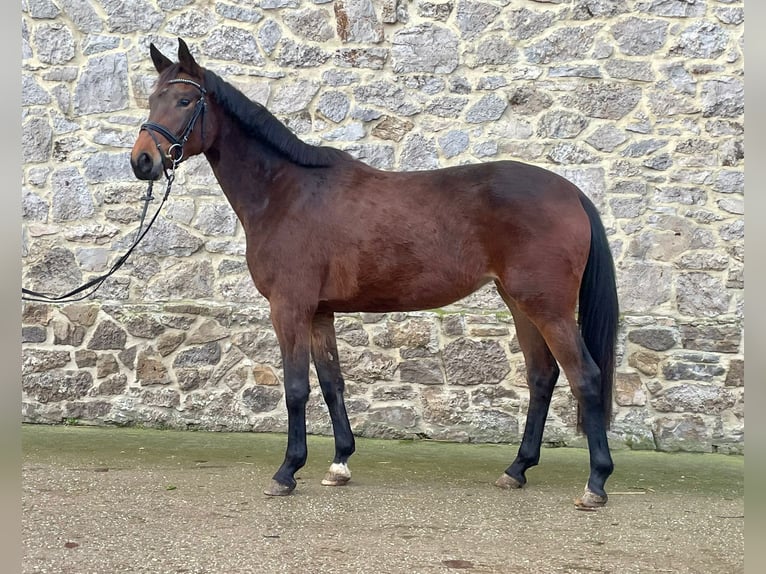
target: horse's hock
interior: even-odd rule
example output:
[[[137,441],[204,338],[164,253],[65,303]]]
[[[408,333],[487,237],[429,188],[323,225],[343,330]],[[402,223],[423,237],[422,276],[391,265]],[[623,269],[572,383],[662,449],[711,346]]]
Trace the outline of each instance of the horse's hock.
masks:
[[[744,443],[743,342],[743,2],[719,3],[516,4],[337,1],[332,4],[265,2],[259,7],[190,7],[181,2],[87,2],[75,7],[30,0],[23,7],[23,284],[37,290],[63,292],[106,270],[127,247],[138,224],[145,185],[133,178],[128,157],[156,77],[147,51],[150,40],[169,53],[182,34],[203,63],[266,106],[306,142],[332,145],[382,169],[417,170],[499,159],[518,159],[551,169],[577,184],[596,203],[606,226],[617,267],[621,314],[612,444],[645,449],[742,452]],[[286,429],[280,355],[265,302],[254,289],[244,262],[244,233],[203,158],[193,158],[179,168],[177,183],[154,229],[127,264],[87,302],[58,305],[26,303],[23,310],[23,420],[265,431]],[[508,310],[493,289],[486,288],[459,303],[429,312],[339,315],[336,323],[350,419],[356,435],[381,437],[423,436],[458,441],[519,442],[528,400],[523,361]],[[584,444],[575,431],[575,402],[563,376],[555,390],[544,441],[557,444]],[[331,433],[330,418],[313,382],[307,420],[309,432]]]

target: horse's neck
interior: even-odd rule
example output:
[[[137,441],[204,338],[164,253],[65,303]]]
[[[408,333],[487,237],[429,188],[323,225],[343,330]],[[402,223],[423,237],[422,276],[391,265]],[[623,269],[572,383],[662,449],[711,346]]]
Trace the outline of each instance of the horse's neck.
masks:
[[[274,189],[278,187],[277,182],[284,173],[294,167],[289,161],[281,157],[266,145],[254,138],[246,136],[238,128],[220,134],[212,146],[205,154],[224,193],[242,222],[250,221],[268,204]]]

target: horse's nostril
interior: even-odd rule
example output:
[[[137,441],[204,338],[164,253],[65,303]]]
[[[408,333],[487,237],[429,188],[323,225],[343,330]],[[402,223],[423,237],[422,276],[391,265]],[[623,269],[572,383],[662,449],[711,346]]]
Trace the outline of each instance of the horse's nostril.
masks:
[[[143,172],[147,172],[151,170],[152,166],[152,161],[147,151],[140,154],[138,161],[138,166]]]

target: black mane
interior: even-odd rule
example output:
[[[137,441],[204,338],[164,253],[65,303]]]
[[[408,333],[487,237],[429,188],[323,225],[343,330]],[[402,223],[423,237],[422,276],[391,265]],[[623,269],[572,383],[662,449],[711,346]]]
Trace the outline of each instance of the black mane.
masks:
[[[343,151],[330,147],[309,145],[301,140],[262,105],[251,100],[236,88],[209,70],[204,70],[204,83],[207,91],[214,97],[216,102],[231,116],[236,119],[247,132],[270,146],[292,162],[308,167],[324,167],[332,165],[343,159],[350,159],[350,155]]]

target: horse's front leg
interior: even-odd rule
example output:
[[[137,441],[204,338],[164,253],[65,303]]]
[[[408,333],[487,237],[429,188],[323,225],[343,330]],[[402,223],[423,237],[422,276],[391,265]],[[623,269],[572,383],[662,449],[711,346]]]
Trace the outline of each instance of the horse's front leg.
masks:
[[[275,474],[271,483],[264,493],[273,496],[282,496],[290,494],[296,486],[294,474],[306,464],[307,455],[305,409],[309,394],[310,329],[313,310],[287,303],[271,302],[271,318],[280,346],[283,361],[285,400],[288,413],[288,442],[284,461]]]
[[[331,418],[335,443],[335,453],[333,462],[321,483],[326,486],[343,486],[351,479],[351,473],[346,462],[355,449],[355,441],[348,418],[344,401],[344,381],[341,374],[334,325],[334,314],[330,313],[317,313],[312,321],[311,342],[311,351],[323,395]]]

